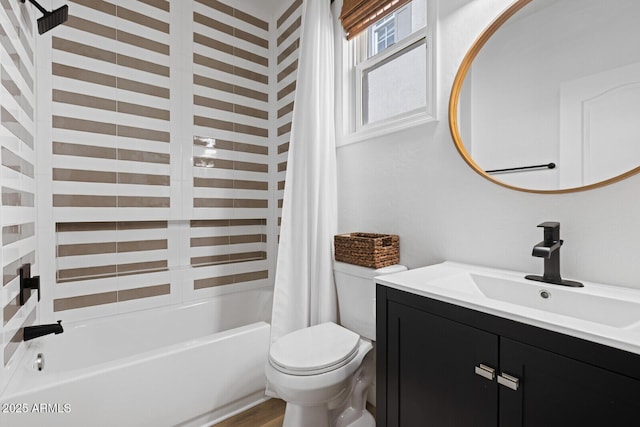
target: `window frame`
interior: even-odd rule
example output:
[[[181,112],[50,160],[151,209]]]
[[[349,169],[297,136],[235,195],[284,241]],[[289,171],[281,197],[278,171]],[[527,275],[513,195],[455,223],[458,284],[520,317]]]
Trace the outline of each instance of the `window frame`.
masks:
[[[385,135],[437,120],[436,107],[437,103],[436,72],[437,43],[436,38],[436,0],[427,0],[426,10],[427,14],[426,27],[416,31],[388,48],[367,59],[369,34],[368,29],[348,42],[342,35],[336,64],[337,86],[337,100],[341,100],[338,105],[336,123],[338,127],[337,147]],[[426,106],[385,119],[371,123],[363,123],[363,83],[364,71],[375,68],[411,49],[415,44],[425,42],[427,66],[426,84],[427,92]]]

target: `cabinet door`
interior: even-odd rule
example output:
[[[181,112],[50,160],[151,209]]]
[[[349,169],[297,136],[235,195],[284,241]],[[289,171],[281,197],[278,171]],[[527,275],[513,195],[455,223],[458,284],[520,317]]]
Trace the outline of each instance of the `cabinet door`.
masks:
[[[500,345],[501,371],[521,379],[517,392],[500,385],[500,427],[551,427],[626,426],[639,425],[637,404],[640,396],[640,382],[622,375],[531,346],[507,339],[501,338]]]
[[[475,374],[475,367],[481,364],[496,368],[498,360],[498,336],[400,304],[389,301],[387,323],[387,427],[393,427],[469,427],[473,426],[484,427],[497,426],[497,382]]]

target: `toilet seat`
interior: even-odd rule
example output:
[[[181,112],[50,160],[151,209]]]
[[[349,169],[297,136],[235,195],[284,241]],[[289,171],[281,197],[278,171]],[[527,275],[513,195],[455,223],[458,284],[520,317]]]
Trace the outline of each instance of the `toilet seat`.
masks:
[[[292,332],[275,341],[271,346],[269,354],[269,361],[272,366],[279,371],[290,375],[305,376],[320,374],[340,368],[354,359],[358,352],[360,336],[353,332],[332,322],[328,322]]]

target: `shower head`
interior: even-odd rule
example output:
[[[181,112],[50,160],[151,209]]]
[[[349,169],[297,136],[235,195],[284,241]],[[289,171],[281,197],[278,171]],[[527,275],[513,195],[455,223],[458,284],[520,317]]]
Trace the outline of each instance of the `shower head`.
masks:
[[[42,34],[63,23],[67,21],[68,17],[68,5],[61,6],[61,7],[50,12],[43,8],[37,1],[33,0],[28,0],[44,15],[37,20],[39,34]],[[24,4],[25,0],[19,0]]]

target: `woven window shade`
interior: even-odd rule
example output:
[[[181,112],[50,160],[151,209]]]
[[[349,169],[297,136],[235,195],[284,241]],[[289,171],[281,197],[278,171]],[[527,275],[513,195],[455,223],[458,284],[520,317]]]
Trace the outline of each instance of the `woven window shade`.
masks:
[[[340,19],[346,32],[347,40],[351,39],[364,30],[369,26],[408,3],[412,0],[344,0],[341,12]]]

